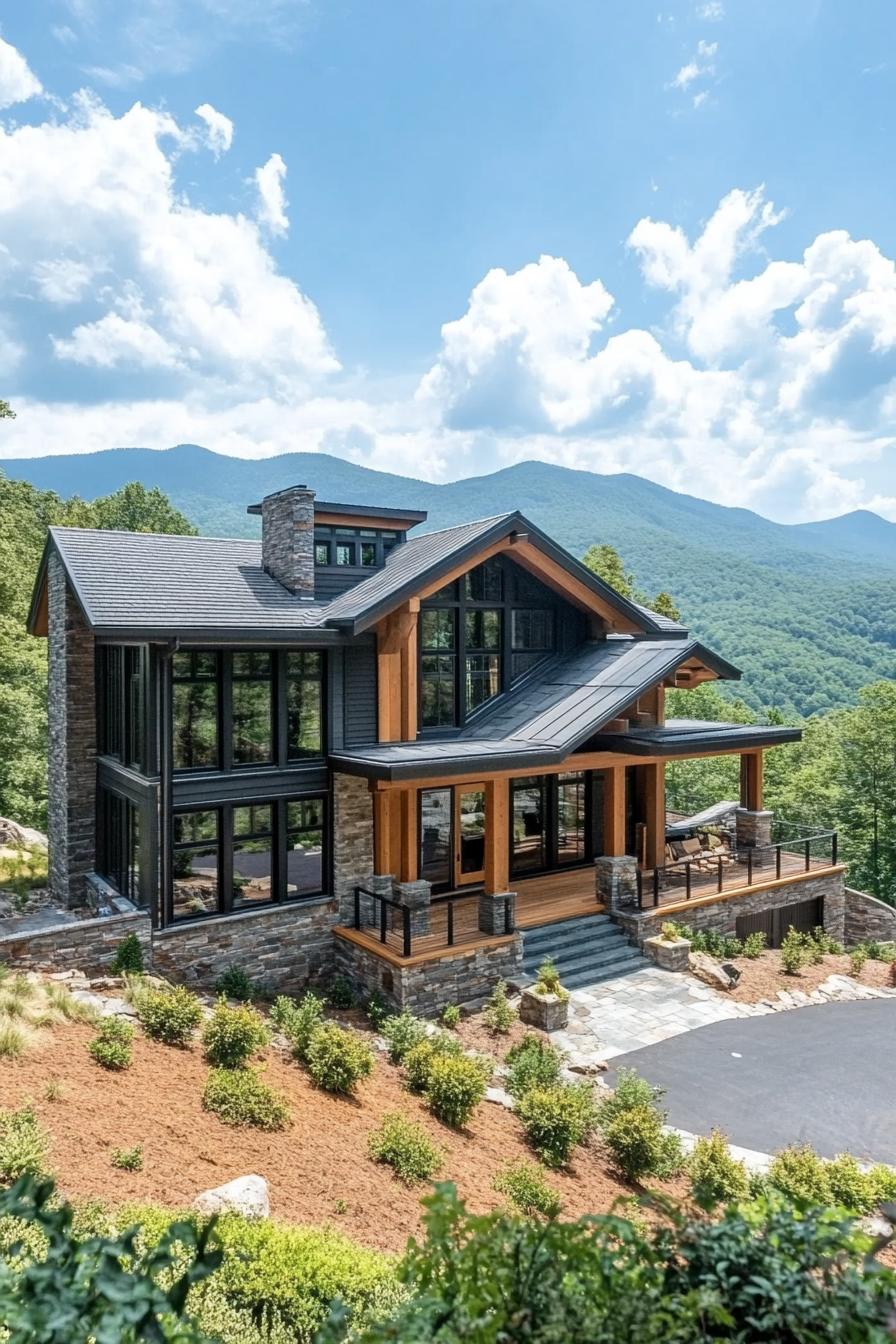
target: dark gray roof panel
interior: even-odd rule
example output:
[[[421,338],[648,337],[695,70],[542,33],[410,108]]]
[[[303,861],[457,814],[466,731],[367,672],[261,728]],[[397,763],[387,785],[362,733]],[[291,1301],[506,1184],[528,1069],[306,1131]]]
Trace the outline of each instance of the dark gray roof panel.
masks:
[[[637,755],[682,755],[696,751],[738,747],[745,749],[773,746],[801,740],[802,734],[800,728],[775,725],[747,725],[697,720],[669,720],[665,725],[632,729],[626,734],[597,734],[593,740],[594,749],[622,751]]]
[[[261,545],[254,541],[133,533],[107,530],[51,528],[51,535],[87,616],[97,632],[137,628],[178,635],[187,630],[225,630],[250,634],[291,631],[319,626],[323,607],[299,600],[261,568]]]
[[[688,632],[682,624],[640,603],[632,604],[645,616],[651,619],[660,630],[684,635]]]

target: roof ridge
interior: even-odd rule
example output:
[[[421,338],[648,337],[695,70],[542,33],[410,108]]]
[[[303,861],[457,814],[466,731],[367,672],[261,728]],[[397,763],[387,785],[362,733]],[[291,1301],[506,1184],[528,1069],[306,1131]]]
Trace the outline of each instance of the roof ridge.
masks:
[[[53,533],[82,534],[136,537],[143,537],[157,539],[175,539],[193,542],[208,541],[255,545],[260,547],[261,543],[259,538],[215,536],[161,532],[148,532],[122,528],[91,528],[52,524],[48,530]]]
[[[519,511],[511,510],[499,514],[482,517],[424,532],[418,533],[405,544],[409,545],[413,542],[430,538],[441,533],[458,530],[468,527],[496,521],[514,516]]]

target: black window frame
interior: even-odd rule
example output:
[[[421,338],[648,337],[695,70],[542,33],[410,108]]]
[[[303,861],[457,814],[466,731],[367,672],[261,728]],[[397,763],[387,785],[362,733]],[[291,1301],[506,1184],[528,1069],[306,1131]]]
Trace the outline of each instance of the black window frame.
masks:
[[[142,808],[132,800],[103,785],[98,785],[96,795],[96,837],[95,866],[97,874],[121,895],[129,900],[139,909],[148,909],[147,875],[144,871],[147,847],[143,829],[147,824],[147,818]]]
[[[282,661],[280,682],[282,690],[278,700],[280,716],[280,727],[283,740],[280,745],[286,765],[323,759],[327,749],[327,660],[325,651],[316,649],[294,649],[285,651]],[[313,683],[318,687],[318,716],[320,728],[320,750],[316,751],[293,749],[291,734],[289,699],[291,684],[298,681]],[[316,660],[317,667],[315,673],[305,672],[298,676],[290,670],[291,659],[299,657],[304,661],[312,658]]]
[[[224,669],[224,656],[220,650],[197,648],[185,648],[176,650],[171,659],[170,678],[171,682],[170,709],[171,722],[170,726],[173,769],[176,775],[186,775],[199,773],[220,772],[225,761],[229,761],[229,750],[225,751],[225,727],[223,679]],[[177,745],[175,705],[176,689],[178,685],[213,685],[215,689],[215,761],[189,765],[176,764]],[[214,659],[215,673],[213,677],[200,676],[196,670],[198,657],[209,657]],[[175,667],[178,658],[190,658],[190,675],[177,674]]]
[[[509,847],[509,873],[511,880],[520,880],[538,875],[565,872],[575,868],[588,867],[603,850],[604,820],[603,814],[604,774],[599,770],[576,770],[573,762],[569,762],[570,768],[551,774],[536,774],[512,778],[508,783]],[[543,835],[544,863],[541,867],[521,868],[515,863],[516,855],[514,828],[514,792],[533,787],[540,787],[545,819]],[[584,855],[581,859],[559,862],[559,784],[569,782],[570,776],[583,776],[584,796]]]
[[[150,738],[149,715],[149,650],[145,644],[107,644],[101,643],[96,646],[95,681],[97,729],[97,754],[145,776],[150,772],[149,749]]]
[[[261,769],[277,764],[278,754],[276,737],[277,729],[277,675],[278,671],[276,653],[267,649],[255,649],[237,650],[230,650],[225,661],[224,709],[229,763],[231,769],[239,771]],[[269,749],[267,757],[255,760],[237,759],[235,743],[234,687],[243,686],[264,685],[268,685],[268,739]],[[253,670],[254,660],[260,657],[267,659],[267,672],[257,672]],[[250,671],[237,671],[237,658],[249,659]]]
[[[405,539],[405,533],[396,529],[364,528],[348,528],[329,525],[315,526],[314,541],[315,569],[356,570],[360,576],[365,576],[375,569],[382,567],[391,551]],[[341,545],[351,548],[351,559],[343,564],[337,561],[336,547]],[[372,559],[364,560],[364,548],[372,548],[373,554]]]

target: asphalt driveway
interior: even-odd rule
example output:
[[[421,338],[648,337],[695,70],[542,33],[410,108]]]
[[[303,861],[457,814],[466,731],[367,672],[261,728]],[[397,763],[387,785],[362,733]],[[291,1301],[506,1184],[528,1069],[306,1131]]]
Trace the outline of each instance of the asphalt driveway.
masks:
[[[667,1091],[664,1100],[672,1126],[705,1135],[715,1125],[736,1145],[768,1153],[791,1143],[808,1142],[824,1157],[848,1150],[861,1160],[896,1163],[896,999],[836,1003],[714,1023],[613,1059],[607,1079],[611,1086],[619,1067],[630,1067]]]

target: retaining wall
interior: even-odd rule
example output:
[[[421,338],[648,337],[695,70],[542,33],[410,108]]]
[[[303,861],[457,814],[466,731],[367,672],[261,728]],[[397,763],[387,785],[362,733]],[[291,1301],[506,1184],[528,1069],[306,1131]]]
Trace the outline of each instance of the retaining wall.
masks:
[[[404,965],[390,963],[368,949],[338,935],[334,937],[336,970],[348,977],[365,995],[376,989],[400,1009],[405,1008],[426,1016],[437,1015],[449,1002],[475,1009],[483,1004],[499,980],[518,981],[522,973],[522,938],[518,932],[511,941],[465,951],[459,947],[454,953],[418,964]]]
[[[140,941],[147,967],[151,964],[152,940],[150,919],[146,913],[137,912],[75,921],[32,932],[25,932],[0,936],[0,963],[5,963],[15,969],[54,972],[78,969],[90,976],[109,973],[119,944],[128,934],[135,933]]]
[[[867,894],[845,888],[845,931],[844,940],[848,946],[865,941],[876,941],[883,942],[896,941],[896,907]]]

